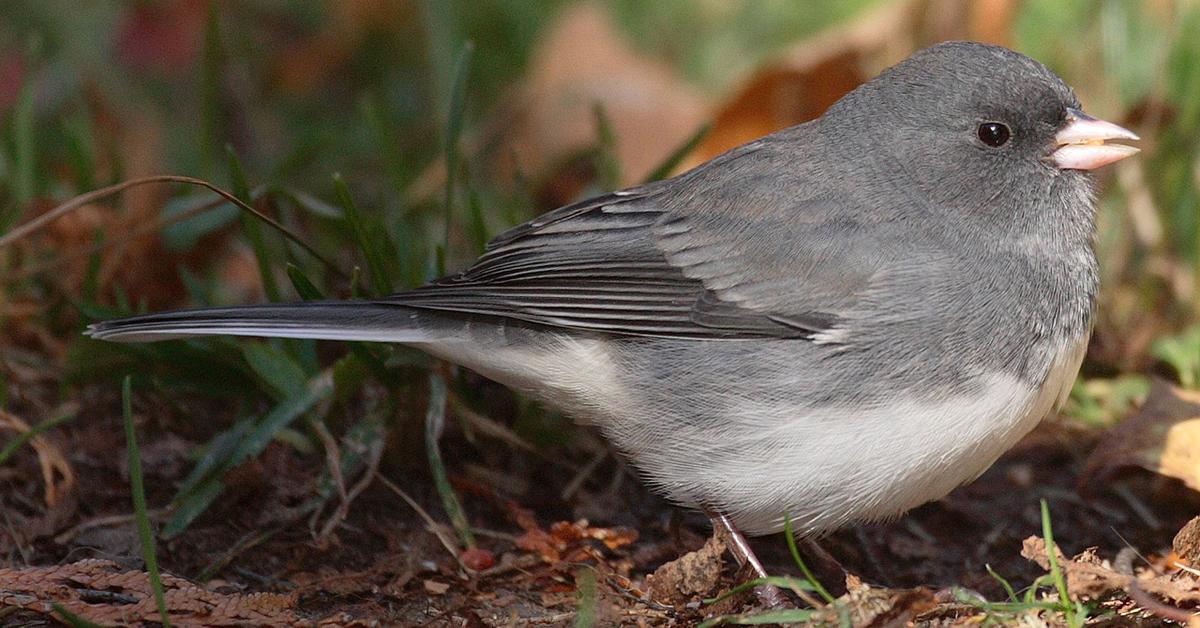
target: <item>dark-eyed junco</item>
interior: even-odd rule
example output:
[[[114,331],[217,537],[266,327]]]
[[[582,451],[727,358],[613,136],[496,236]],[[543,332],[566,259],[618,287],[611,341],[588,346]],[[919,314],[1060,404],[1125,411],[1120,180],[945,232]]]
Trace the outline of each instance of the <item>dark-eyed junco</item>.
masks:
[[[1086,116],[1070,87],[1040,63],[1004,48],[954,41],[920,51],[842,98],[819,119],[752,141],[670,180],[607,194],[555,210],[498,236],[470,269],[409,292],[375,300],[304,303],[180,311],[98,323],[88,332],[97,339],[134,342],[217,334],[382,341],[412,345],[536,397],[602,429],[630,457],[653,487],[679,504],[706,509],[752,535],[781,530],[787,512],[801,533],[819,533],[846,523],[895,516],[976,477],[1067,397],[1088,341],[1097,287],[1097,265],[1092,249],[1094,208],[1090,170],[1136,153],[1138,149],[1106,141],[1138,139],[1129,130]]]

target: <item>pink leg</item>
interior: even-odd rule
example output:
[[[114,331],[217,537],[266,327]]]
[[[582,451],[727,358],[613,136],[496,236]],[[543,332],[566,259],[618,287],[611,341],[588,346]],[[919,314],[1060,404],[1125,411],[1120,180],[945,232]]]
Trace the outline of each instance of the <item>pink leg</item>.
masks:
[[[724,514],[711,511],[706,511],[714,525],[714,533],[723,534],[729,539],[729,548],[740,565],[749,565],[756,578],[768,578],[767,572],[753,551],[745,537],[735,528],[731,520]],[[754,591],[760,602],[771,609],[785,608],[789,606],[780,590],[772,585],[764,584],[755,587]]]

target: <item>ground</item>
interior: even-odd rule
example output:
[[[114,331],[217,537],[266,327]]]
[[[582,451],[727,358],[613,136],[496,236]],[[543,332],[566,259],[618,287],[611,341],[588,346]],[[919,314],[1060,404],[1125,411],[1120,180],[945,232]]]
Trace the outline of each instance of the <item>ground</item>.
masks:
[[[704,602],[745,579],[727,555],[696,554],[710,534],[704,516],[672,507],[646,490],[626,465],[589,431],[573,430],[565,443],[539,449],[537,455],[452,428],[443,441],[443,454],[478,543],[478,551],[461,553],[450,527],[439,524],[436,535],[421,515],[381,481],[373,481],[347,505],[345,519],[322,535],[329,511],[315,518],[301,507],[317,474],[313,458],[279,442],[228,475],[224,494],[184,533],[157,546],[161,568],[180,578],[167,600],[178,625],[258,623],[352,625],[570,625],[580,611],[595,615],[597,624],[692,625],[722,613],[754,611],[757,602],[748,592],[713,604]],[[841,597],[856,625],[967,625],[987,615],[969,596],[1003,602],[1006,593],[989,568],[1020,590],[1048,571],[1022,555],[1023,541],[1043,534],[1038,500],[1047,499],[1056,542],[1068,557],[1092,547],[1101,559],[1113,559],[1126,547],[1138,550],[1137,568],[1164,567],[1173,536],[1200,507],[1198,496],[1175,480],[1136,470],[1080,490],[1081,473],[1096,436],[1053,419],[1028,436],[978,480],[893,522],[856,526],[802,547],[819,580]],[[134,522],[118,398],[112,389],[94,388],[84,395],[86,410],[52,439],[73,471],[76,486],[52,508],[45,507],[38,452],[28,447],[4,473],[5,528],[0,547],[26,565],[59,565],[39,572],[0,569],[0,594],[6,622],[35,624],[51,621],[41,602],[54,598],[83,617],[109,622],[158,617],[147,591]],[[192,463],[186,457],[201,435],[218,427],[228,412],[184,399],[176,402],[212,424],[168,431],[163,422],[172,414],[166,405],[145,401],[135,404],[150,511],[167,502]],[[402,489],[432,520],[446,520],[429,475],[391,451],[376,471]],[[1100,625],[1160,625],[1164,620],[1131,611],[1127,595],[1118,589],[1094,604],[1092,614],[1118,610],[1128,614],[1100,621]],[[799,575],[782,534],[752,540],[772,575]],[[685,554],[686,558],[648,585],[647,575]],[[1053,625],[1063,620],[1055,611],[1040,614]],[[1001,620],[1021,614],[992,612]],[[204,588],[187,589],[197,578]]]

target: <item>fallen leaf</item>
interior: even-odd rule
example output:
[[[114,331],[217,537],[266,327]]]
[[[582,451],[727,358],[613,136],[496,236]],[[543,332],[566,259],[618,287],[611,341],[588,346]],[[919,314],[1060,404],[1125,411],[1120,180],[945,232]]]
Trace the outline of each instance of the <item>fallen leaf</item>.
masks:
[[[916,2],[887,3],[845,24],[836,26],[791,47],[740,83],[739,87],[716,109],[713,127],[703,142],[682,164],[682,169],[695,166],[739,145],[775,131],[814,119],[840,98],[863,82],[868,76],[908,55],[916,46],[909,33],[916,17]]]
[[[696,596],[703,596],[716,590],[719,583],[723,564],[722,557],[726,549],[724,542],[715,535],[710,537],[703,547],[662,565],[647,577],[647,588],[651,598],[656,601],[674,605],[686,603]]]
[[[611,550],[631,543],[637,539],[637,530],[622,527],[606,528],[590,526],[587,520],[582,519],[575,522],[560,521],[551,524],[549,531],[543,530],[529,512],[510,503],[509,507],[510,513],[525,532],[516,539],[516,545],[522,549],[538,553],[545,562],[552,564],[586,558],[593,551],[582,541],[589,540],[598,540]]]
[[[50,566],[0,569],[0,609],[15,607],[49,616],[57,616],[50,604],[55,604],[84,619],[106,625],[129,625],[161,621],[146,572],[123,570],[110,560],[85,559],[71,564]],[[311,625],[311,620],[303,622],[293,611],[299,598],[293,593],[285,594],[266,593],[228,594],[206,589],[182,578],[164,573],[162,577],[166,607],[172,623],[178,625],[227,626],[247,625],[270,626]]]
[[[449,590],[450,586],[449,584],[425,579],[423,583],[425,591],[433,595],[443,595]]]
[[[1145,402],[1139,411],[1110,430],[1088,458],[1080,480],[1082,488],[1090,488],[1108,479],[1117,471],[1131,467],[1139,467],[1180,480],[1194,490],[1200,490],[1200,392],[1184,390],[1158,379],[1153,379]]]
[[[1177,557],[1191,567],[1200,567],[1200,517],[1195,517],[1185,524],[1173,539],[1172,548]]]
[[[1065,574],[1067,587],[1070,597],[1074,599],[1089,600],[1104,598],[1118,592],[1127,592],[1134,580],[1141,590],[1174,603],[1200,602],[1200,579],[1184,571],[1160,575],[1149,569],[1136,576],[1121,573],[1113,569],[1109,561],[1101,559],[1093,547],[1068,560],[1056,546],[1057,563]],[[1050,567],[1044,538],[1032,536],[1023,540],[1021,556],[1032,561],[1048,571]]]
[[[74,469],[60,447],[43,433],[30,438],[29,445],[35,450],[42,473],[44,488],[44,499],[48,508],[53,508],[62,498],[73,490],[76,480]],[[11,431],[21,434],[28,433],[32,427],[20,417],[0,409],[0,432]]]

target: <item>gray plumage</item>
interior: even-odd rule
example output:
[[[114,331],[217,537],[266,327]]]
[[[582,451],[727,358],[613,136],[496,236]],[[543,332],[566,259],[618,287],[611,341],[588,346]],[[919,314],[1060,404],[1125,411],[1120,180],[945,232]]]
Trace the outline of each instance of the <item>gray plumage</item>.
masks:
[[[634,462],[649,483],[678,503],[723,511],[750,534],[776,531],[788,511],[803,532],[818,533],[848,522],[896,515],[975,477],[1066,396],[1083,356],[1097,287],[1097,268],[1091,246],[1094,210],[1088,173],[1054,165],[1055,137],[1079,103],[1070,89],[1043,65],[1006,49],[956,41],[919,52],[848,95],[819,119],[746,144],[672,179],[591,199],[548,213],[499,236],[468,270],[409,292],[373,301],[256,306],[155,314],[94,325],[92,337],[130,342],[216,334],[376,340],[409,343],[525,392],[600,427]],[[1002,121],[1013,137],[1000,148],[983,144],[976,129],[986,121]]]

